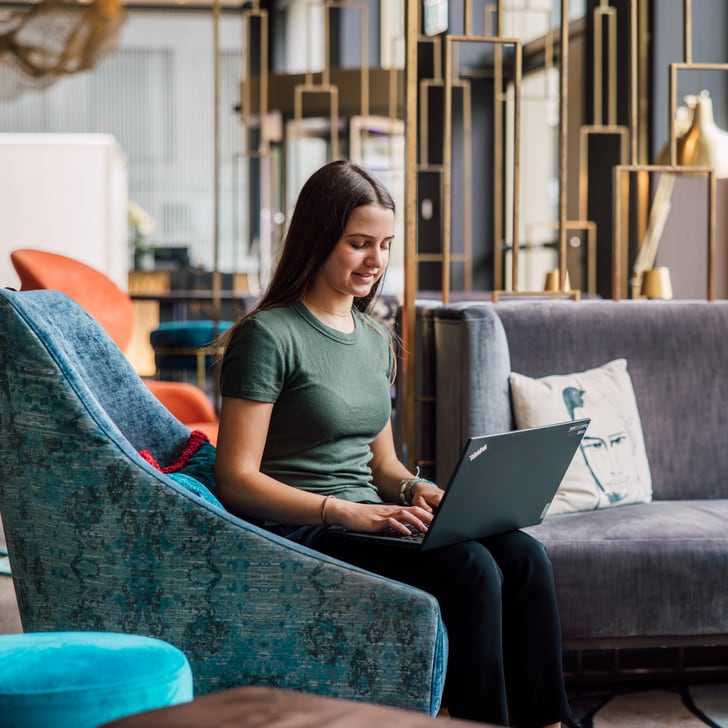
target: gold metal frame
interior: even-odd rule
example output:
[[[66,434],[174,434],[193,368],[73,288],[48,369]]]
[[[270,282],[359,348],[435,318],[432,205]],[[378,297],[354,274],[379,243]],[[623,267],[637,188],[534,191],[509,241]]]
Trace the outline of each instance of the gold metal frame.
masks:
[[[624,233],[629,218],[623,214],[623,209],[629,206],[629,175],[645,173],[650,174],[671,174],[677,176],[697,177],[702,176],[707,178],[708,186],[707,212],[708,216],[707,265],[707,299],[712,302],[715,298],[715,285],[714,278],[716,247],[716,179],[714,169],[709,167],[690,167],[674,165],[619,165],[614,168],[613,184],[614,206],[614,233],[612,298],[617,301],[625,296],[629,276],[625,274],[624,268],[628,263],[628,234]]]
[[[620,137],[620,164],[625,165],[629,163],[629,148],[630,134],[628,128],[620,125],[608,126],[585,125],[579,128],[579,215],[581,219],[586,219],[588,214],[588,176],[589,172],[588,155],[588,147],[589,137],[601,135]]]
[[[398,413],[404,420],[404,441],[406,449],[406,459],[410,467],[414,469],[416,428],[416,375],[414,354],[416,319],[415,300],[418,286],[417,247],[418,216],[417,211],[417,155],[418,109],[417,99],[418,87],[418,44],[420,20],[420,3],[412,0],[406,3],[405,28],[405,110],[406,179],[405,184],[405,261],[404,310],[402,320],[402,349],[401,354],[404,412]]]
[[[445,88],[444,121],[442,224],[443,245],[442,298],[445,303],[449,302],[450,292],[450,266],[452,258],[451,247],[451,224],[452,202],[451,190],[452,100],[453,87],[459,84],[453,80],[454,59],[456,43],[479,43],[493,45],[501,48],[506,45],[514,47],[514,62],[513,83],[514,87],[513,174],[512,182],[513,194],[512,222],[513,228],[512,232],[513,248],[512,289],[517,291],[518,261],[519,215],[520,209],[518,192],[520,187],[520,114],[522,71],[522,44],[520,39],[489,36],[450,35],[445,37],[445,65],[444,76]],[[502,80],[502,67],[495,75]],[[497,247],[502,243],[496,239],[493,244]],[[495,167],[498,174],[498,162]]]
[[[315,82],[315,73],[311,71],[306,72],[304,82],[294,86],[294,121],[301,121],[303,117],[303,104],[304,96],[317,94],[328,95],[329,99],[330,147],[329,160],[340,159],[339,108],[339,88],[331,83],[330,36],[330,14],[333,9],[356,9],[361,12],[360,33],[361,54],[360,75],[360,105],[359,114],[364,117],[369,116],[370,98],[368,48],[368,8],[365,3],[330,0],[324,0],[321,6],[324,12],[324,66],[319,84]],[[390,108],[392,104],[392,97],[396,98],[396,86],[393,92],[390,85]],[[390,72],[390,84],[392,76]]]
[[[669,65],[669,118],[671,121],[670,125],[669,144],[669,153],[668,160],[671,165],[675,165],[677,160],[677,139],[672,121],[675,117],[677,106],[677,89],[678,73],[682,71],[697,71],[695,70],[721,71],[728,72],[728,63],[699,63],[685,62],[683,63],[673,63]]]
[[[587,284],[586,291],[593,294],[596,290],[596,233],[597,227],[595,222],[584,218],[576,220],[571,220],[567,221],[567,231],[579,231],[586,232],[587,262]],[[526,225],[526,244],[530,246],[531,242],[530,230],[541,227],[545,228],[558,229],[558,223],[555,221],[544,221],[542,222],[531,222]]]
[[[562,287],[560,294],[579,299],[580,292],[563,290],[567,279],[567,233],[569,226],[567,211],[568,118],[568,74],[569,52],[569,0],[561,0],[559,75],[559,98],[560,102],[559,117],[559,200],[558,222],[559,238],[559,280]],[[497,301],[504,295],[527,296],[545,296],[554,295],[539,291],[518,291],[518,253],[519,247],[517,221],[519,216],[515,207],[518,203],[517,192],[519,184],[514,195],[514,224],[512,244],[511,290],[502,290],[496,285],[492,298]],[[502,266],[502,261],[498,247],[498,240],[495,240],[494,267],[497,272]],[[520,166],[518,156],[515,155],[514,178],[517,178]],[[515,117],[519,116],[521,110],[516,110]],[[518,153],[514,144],[514,154]],[[519,92],[515,98],[518,103]],[[520,119],[516,120],[520,127]]]
[[[607,56],[608,66],[608,119],[606,123],[609,126],[616,126],[617,94],[617,37],[616,32],[617,8],[609,5],[607,0],[600,0],[600,5],[594,9],[594,21],[593,84],[594,90],[593,117],[597,125],[604,125],[602,72],[603,68],[601,60],[603,56],[603,19],[607,20],[608,34],[608,52]]]
[[[260,46],[260,52],[258,60],[260,71],[260,82],[258,86],[257,115],[261,124],[268,112],[268,57],[269,53],[268,42],[268,10],[260,9],[258,0],[254,0],[253,6],[242,11],[246,48],[254,47],[252,27],[252,18],[260,18],[260,28],[257,35]],[[250,132],[256,125],[253,118],[252,111],[254,107],[252,100],[253,91],[252,82],[253,77],[252,66],[252,55],[246,51],[244,61],[244,71],[241,86],[241,118],[245,139],[246,156],[253,156],[265,154],[263,139],[261,134],[261,145],[255,150],[250,142]]]

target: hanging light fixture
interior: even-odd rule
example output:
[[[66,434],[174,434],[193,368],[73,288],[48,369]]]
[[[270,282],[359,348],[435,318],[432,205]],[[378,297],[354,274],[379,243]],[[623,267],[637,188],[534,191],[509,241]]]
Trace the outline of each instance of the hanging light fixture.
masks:
[[[0,9],[0,100],[17,97],[26,90],[44,88],[64,76],[93,68],[100,59],[116,46],[119,30],[125,19],[125,13],[121,0],[92,0],[86,3],[75,0],[41,0],[19,7],[15,6]]]

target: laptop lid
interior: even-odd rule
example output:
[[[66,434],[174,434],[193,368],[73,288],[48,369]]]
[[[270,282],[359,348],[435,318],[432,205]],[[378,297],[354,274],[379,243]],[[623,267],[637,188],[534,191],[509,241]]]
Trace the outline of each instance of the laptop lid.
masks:
[[[419,540],[388,535],[341,532],[342,536],[358,538],[427,550],[538,524],[542,521],[591,420],[587,418],[503,433],[469,438],[440,504],[427,532]]]
[[[434,548],[465,540],[483,537],[538,524],[543,520],[586,431],[589,420],[583,419],[498,434],[469,438],[435,517],[422,544],[422,548]]]

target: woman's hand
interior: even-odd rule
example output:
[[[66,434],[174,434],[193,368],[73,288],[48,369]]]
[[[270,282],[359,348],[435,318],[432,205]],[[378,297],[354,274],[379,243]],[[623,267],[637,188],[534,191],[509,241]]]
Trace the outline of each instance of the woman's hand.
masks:
[[[420,531],[426,531],[433,518],[431,509],[417,506],[410,506],[383,504],[354,503],[340,499],[331,499],[327,505],[326,519],[329,524],[342,526],[348,530],[352,531],[372,533],[379,533],[392,529],[406,535],[411,531],[405,524],[410,524]]]
[[[411,504],[430,511],[431,512],[438,507],[445,492],[435,484],[428,481],[416,481],[412,488]]]

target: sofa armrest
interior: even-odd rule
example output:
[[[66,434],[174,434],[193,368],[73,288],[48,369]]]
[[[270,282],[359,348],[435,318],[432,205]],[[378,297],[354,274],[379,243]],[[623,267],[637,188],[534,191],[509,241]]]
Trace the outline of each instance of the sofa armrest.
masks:
[[[508,344],[502,324],[491,305],[463,303],[440,307],[435,314],[435,340],[437,415],[437,481],[443,484],[447,483],[463,447],[469,436],[507,431],[513,428],[509,385],[510,359]]]

